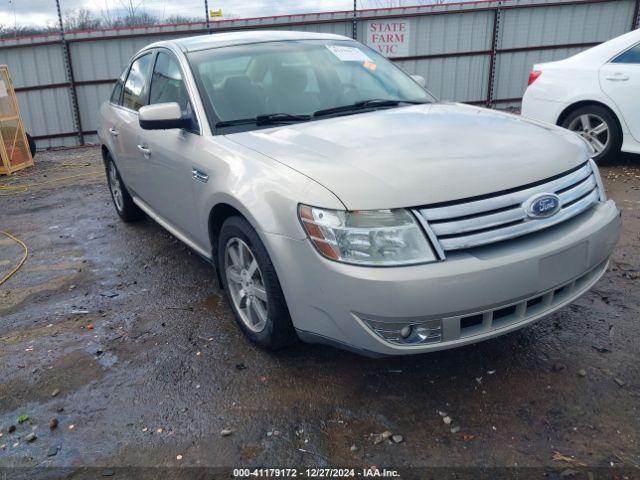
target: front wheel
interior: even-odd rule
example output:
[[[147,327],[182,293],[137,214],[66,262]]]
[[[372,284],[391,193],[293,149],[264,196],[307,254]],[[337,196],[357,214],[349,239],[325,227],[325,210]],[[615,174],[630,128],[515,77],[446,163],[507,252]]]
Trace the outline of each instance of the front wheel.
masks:
[[[568,117],[562,122],[562,126],[579,134],[589,142],[595,151],[594,160],[602,163],[610,161],[614,159],[619,155],[622,143],[622,132],[616,118],[606,109],[600,106],[594,105],[590,105],[578,109],[570,113]]]
[[[296,336],[282,290],[275,270],[264,245],[251,225],[241,217],[235,216],[226,220],[223,224],[219,236],[217,265],[221,272],[223,286],[237,322],[243,332],[251,341],[260,346],[272,350],[286,346],[295,342]]]

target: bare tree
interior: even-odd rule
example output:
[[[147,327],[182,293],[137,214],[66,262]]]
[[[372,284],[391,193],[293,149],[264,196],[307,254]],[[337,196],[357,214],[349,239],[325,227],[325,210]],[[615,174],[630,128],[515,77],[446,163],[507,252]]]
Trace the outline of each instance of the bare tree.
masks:
[[[89,10],[85,8],[78,8],[80,9],[67,11],[64,16],[64,27],[66,31],[77,30],[83,30],[99,28],[102,24],[101,19],[94,16],[94,14]]]
[[[104,6],[98,11],[93,13],[88,8],[81,8],[65,12],[64,25],[65,30],[74,30],[91,29],[103,27],[156,25],[161,22],[168,23],[186,23],[196,21],[202,21],[202,19],[175,14],[165,18],[164,12],[160,18],[152,14],[145,6],[145,0],[103,0]],[[39,27],[20,25],[14,20],[14,25],[0,24],[0,38],[23,35],[27,35],[58,31],[60,26],[53,21],[43,27]],[[373,8],[396,7],[419,4],[445,4],[457,0],[357,0],[358,8]],[[220,20],[239,19],[241,15],[225,13]],[[9,4],[15,9],[16,2],[25,0],[9,0]]]
[[[163,23],[174,24],[186,23],[200,21],[201,19],[199,18],[189,17],[177,14],[174,14],[164,18]]]
[[[362,8],[392,8],[406,6],[443,4],[450,3],[453,1],[461,1],[459,0],[358,0],[358,3],[361,4]]]
[[[142,8],[145,0],[118,0],[119,4],[121,5],[121,9],[126,12],[124,17],[128,17],[135,18],[140,9]]]
[[[48,27],[38,27],[28,26],[17,24],[15,25],[0,25],[0,38],[4,38],[21,36],[38,34],[46,32],[51,29]]]
[[[135,15],[130,15],[128,14],[119,18],[115,23],[120,26],[138,26],[158,24],[158,18],[146,11],[137,11]]]
[[[104,7],[100,10],[101,20],[103,25],[107,27],[112,26],[114,21],[116,17],[111,8],[111,4],[108,0],[104,0]]]
[[[0,38],[15,37],[19,37],[23,35],[34,35],[45,32],[50,30],[47,28],[29,27],[25,25],[0,25]]]
[[[124,14],[120,16],[113,23],[120,26],[138,26],[156,24],[159,22],[157,17],[144,9],[144,4],[145,0],[118,0],[119,3]]]

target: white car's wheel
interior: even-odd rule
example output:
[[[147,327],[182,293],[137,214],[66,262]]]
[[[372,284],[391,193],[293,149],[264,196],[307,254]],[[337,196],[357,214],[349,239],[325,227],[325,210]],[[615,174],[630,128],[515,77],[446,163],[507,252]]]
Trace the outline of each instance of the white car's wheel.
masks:
[[[568,115],[562,123],[562,126],[577,133],[590,143],[595,152],[594,160],[597,162],[606,162],[614,159],[619,155],[622,142],[622,133],[617,119],[605,108],[597,105],[589,105],[575,110]]]

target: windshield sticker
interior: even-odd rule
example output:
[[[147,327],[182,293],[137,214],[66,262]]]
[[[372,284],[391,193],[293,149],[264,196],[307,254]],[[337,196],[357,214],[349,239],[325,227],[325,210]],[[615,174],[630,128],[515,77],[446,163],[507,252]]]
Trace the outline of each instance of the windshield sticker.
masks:
[[[342,61],[349,62],[372,62],[371,58],[368,57],[364,52],[359,49],[355,47],[332,45],[326,45],[326,48],[333,53],[336,57]]]
[[[377,67],[377,65],[371,61],[366,61],[361,65],[371,71],[375,71]]]

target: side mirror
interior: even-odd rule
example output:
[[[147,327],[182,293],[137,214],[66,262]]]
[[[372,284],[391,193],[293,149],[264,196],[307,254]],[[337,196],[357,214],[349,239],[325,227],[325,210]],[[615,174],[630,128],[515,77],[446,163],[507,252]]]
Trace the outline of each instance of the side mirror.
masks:
[[[426,86],[426,82],[424,77],[420,75],[411,75],[411,78],[422,87],[425,88]]]
[[[174,101],[169,103],[162,103],[144,106],[139,109],[139,123],[141,128],[147,130],[170,129],[185,128],[189,127],[191,123],[191,119],[187,117],[183,117],[179,104]]]

